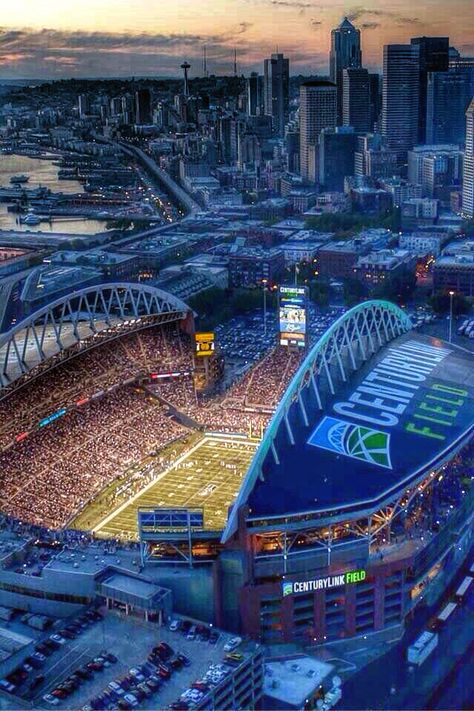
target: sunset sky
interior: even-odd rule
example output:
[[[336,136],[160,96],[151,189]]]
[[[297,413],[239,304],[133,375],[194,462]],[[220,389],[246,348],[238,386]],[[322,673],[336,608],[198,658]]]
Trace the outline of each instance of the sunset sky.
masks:
[[[2,15],[0,31],[0,78],[42,78],[76,76],[86,77],[143,75],[152,76],[176,76],[180,62],[185,58],[192,64],[191,76],[201,74],[203,45],[207,46],[208,68],[211,73],[232,72],[233,48],[237,48],[239,74],[261,69],[263,58],[277,48],[289,56],[292,73],[326,73],[331,29],[346,15],[362,30],[363,62],[369,68],[380,68],[383,44],[408,41],[410,37],[422,35],[449,35],[453,45],[466,55],[474,55],[474,0],[368,0],[363,5],[340,0],[171,0],[13,0]]]

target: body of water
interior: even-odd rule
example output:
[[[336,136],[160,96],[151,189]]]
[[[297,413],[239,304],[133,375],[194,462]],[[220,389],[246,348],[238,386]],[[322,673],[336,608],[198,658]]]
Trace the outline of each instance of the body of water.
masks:
[[[24,156],[0,154],[0,187],[12,187],[9,179],[13,176],[23,174],[29,176],[29,182],[22,185],[29,189],[44,186],[55,192],[62,192],[68,194],[83,192],[83,187],[80,182],[73,180],[58,180],[58,166],[54,165],[53,160],[31,158]],[[51,222],[43,222],[35,226],[20,224],[16,213],[7,212],[7,203],[0,203],[0,230],[12,229],[24,231],[61,232],[75,234],[94,234],[105,230],[105,223],[101,221],[78,218],[56,218]],[[59,161],[61,156],[55,156],[54,160]]]

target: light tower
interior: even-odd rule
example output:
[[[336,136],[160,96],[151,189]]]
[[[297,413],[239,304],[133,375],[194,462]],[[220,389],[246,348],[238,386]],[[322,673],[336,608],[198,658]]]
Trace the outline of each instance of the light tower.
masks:
[[[191,65],[186,61],[185,60],[181,66],[181,70],[182,68],[184,72],[184,96],[187,97],[189,96],[188,73],[188,69],[189,70]]]

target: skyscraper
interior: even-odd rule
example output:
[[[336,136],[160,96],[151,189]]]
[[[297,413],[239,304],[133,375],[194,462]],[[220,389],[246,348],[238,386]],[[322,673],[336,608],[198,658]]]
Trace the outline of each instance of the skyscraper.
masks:
[[[337,123],[337,87],[331,82],[314,80],[305,82],[300,86],[300,169],[302,177],[311,182],[316,182],[318,171],[315,158],[317,154],[319,137],[322,130],[326,128],[334,128]]]
[[[427,88],[428,74],[435,72],[444,72],[448,70],[449,64],[449,37],[424,37],[412,38],[411,45],[417,47],[419,51],[419,77],[418,100],[418,143],[426,143],[426,120]]]
[[[379,130],[379,125],[381,116],[382,100],[382,87],[381,76],[377,73],[369,73],[370,91],[370,131]]]
[[[368,69],[360,68],[348,68],[343,70],[343,126],[352,126],[356,132],[362,133],[370,130],[370,83]]]
[[[350,68],[360,68],[362,65],[362,56],[360,42],[360,30],[356,29],[352,23],[345,17],[338,28],[332,30],[331,35],[331,46],[329,62],[330,66],[330,78],[332,83],[336,84],[337,88],[337,114],[338,122],[342,123],[343,98],[342,100],[343,78],[343,69]]]
[[[149,124],[152,122],[151,101],[151,93],[149,88],[142,88],[135,92],[135,123],[139,125]]]
[[[329,128],[323,129],[320,135],[318,157],[318,167],[319,183],[321,188],[326,191],[335,191],[342,192],[344,189],[344,177],[354,175],[354,157],[356,146],[356,135],[353,128],[349,126],[344,126],[333,129]]]
[[[465,114],[471,98],[470,77],[467,71],[459,69],[446,72],[428,73],[426,119],[426,144],[444,144],[453,143],[461,145],[465,139]]]
[[[255,116],[260,115],[260,110],[262,102],[262,77],[256,72],[252,72],[246,81],[246,111],[249,116]]]
[[[463,214],[470,219],[474,219],[474,99],[472,99],[466,113],[466,138],[463,167],[463,183],[462,210]]]
[[[264,110],[266,115],[272,116],[273,129],[276,135],[283,137],[285,125],[288,119],[289,111],[289,59],[284,57],[282,53],[274,53],[271,58],[264,61]]]
[[[384,45],[383,65],[382,122],[382,134],[386,140],[386,147],[390,150],[397,151],[402,162],[406,157],[406,152],[412,148],[417,142],[418,130],[419,49],[417,45],[397,45]]]

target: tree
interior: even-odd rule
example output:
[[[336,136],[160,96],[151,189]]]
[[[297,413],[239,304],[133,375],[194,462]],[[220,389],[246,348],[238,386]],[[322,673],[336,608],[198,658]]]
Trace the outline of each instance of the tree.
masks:
[[[411,297],[416,287],[416,276],[415,272],[408,269],[403,269],[392,275],[384,282],[377,287],[374,292],[374,296],[387,299],[398,303],[405,304]]]
[[[310,298],[314,303],[320,306],[326,306],[329,304],[330,296],[330,286],[328,282],[318,280],[311,282],[309,290]]]
[[[358,280],[353,278],[348,278],[344,280],[344,301],[347,306],[352,306],[367,298],[368,290],[365,284]]]
[[[446,314],[450,309],[450,302],[451,298],[448,291],[438,291],[431,296],[430,300],[430,304],[434,312],[438,314]],[[469,312],[471,307],[469,302],[462,294],[456,293],[453,296],[453,314],[457,315]]]

